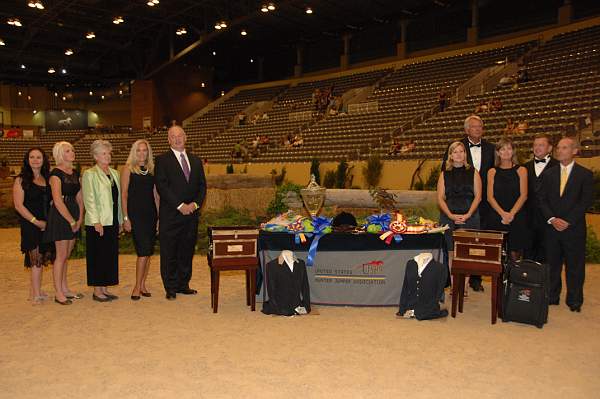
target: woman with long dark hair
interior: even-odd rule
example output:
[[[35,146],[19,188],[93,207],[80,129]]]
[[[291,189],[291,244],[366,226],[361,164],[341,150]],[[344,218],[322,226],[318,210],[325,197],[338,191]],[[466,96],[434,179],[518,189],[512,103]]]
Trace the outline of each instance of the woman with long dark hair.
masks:
[[[21,172],[15,180],[13,188],[13,201],[15,209],[19,216],[21,235],[21,250],[25,256],[24,266],[31,269],[31,278],[30,299],[34,305],[42,303],[48,297],[41,289],[43,266],[47,266],[54,258],[54,244],[42,242],[43,233],[46,228],[46,223],[51,197],[50,187],[48,182],[50,171],[49,159],[41,148],[35,147],[30,149],[25,153]]]

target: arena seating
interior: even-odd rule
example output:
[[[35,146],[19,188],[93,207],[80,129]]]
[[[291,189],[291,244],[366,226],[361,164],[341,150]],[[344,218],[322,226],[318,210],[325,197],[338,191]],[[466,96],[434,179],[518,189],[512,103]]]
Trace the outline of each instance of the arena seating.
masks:
[[[575,126],[579,118],[583,117],[600,108],[600,26],[563,34],[556,37],[532,52],[528,58],[529,82],[519,84],[517,88],[498,88],[483,95],[472,96],[451,106],[445,111],[404,133],[404,139],[415,139],[416,150],[408,154],[393,157],[440,158],[450,141],[464,136],[463,122],[466,116],[474,112],[477,105],[483,100],[500,99],[503,105],[502,110],[480,114],[485,123],[485,137],[494,143],[503,134],[508,117],[515,121],[526,121],[530,125],[524,134],[512,136],[520,150],[529,151],[533,135],[543,132],[557,137],[565,133],[568,126]],[[388,148],[381,148],[378,152],[384,156]]]

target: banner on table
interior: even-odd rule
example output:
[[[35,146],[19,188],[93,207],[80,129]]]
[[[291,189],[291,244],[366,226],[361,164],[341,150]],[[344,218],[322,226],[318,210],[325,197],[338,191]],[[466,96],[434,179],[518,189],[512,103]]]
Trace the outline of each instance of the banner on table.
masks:
[[[423,251],[422,249],[408,249],[402,250],[344,251],[318,251],[316,257],[314,265],[307,268],[311,294],[311,302],[315,304],[336,305],[381,306],[398,306],[406,267],[407,261]],[[261,262],[263,265],[280,255],[280,251],[266,250],[261,253]],[[295,256],[306,261],[308,252],[296,251]],[[426,250],[433,253],[434,259],[441,259],[440,250]]]

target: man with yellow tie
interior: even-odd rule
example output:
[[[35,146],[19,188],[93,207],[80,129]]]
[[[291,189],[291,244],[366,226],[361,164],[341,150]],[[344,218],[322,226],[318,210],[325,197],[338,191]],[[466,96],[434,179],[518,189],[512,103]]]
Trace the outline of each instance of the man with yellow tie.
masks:
[[[546,257],[550,270],[550,280],[549,301],[550,305],[558,305],[560,300],[562,266],[564,262],[567,289],[566,302],[572,312],[580,312],[583,302],[583,287],[585,275],[586,226],[585,213],[593,201],[593,176],[592,171],[574,162],[574,157],[578,151],[578,144],[575,138],[567,137],[561,139],[556,148],[556,158],[561,164],[548,170],[543,176],[539,199],[541,212],[547,221],[546,248]]]

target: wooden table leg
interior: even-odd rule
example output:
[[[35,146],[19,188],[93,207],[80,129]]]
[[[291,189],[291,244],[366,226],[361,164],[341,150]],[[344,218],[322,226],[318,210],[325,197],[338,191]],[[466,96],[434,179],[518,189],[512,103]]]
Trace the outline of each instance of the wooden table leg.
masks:
[[[218,307],[219,287],[220,274],[219,270],[215,270],[214,273],[215,274],[214,281],[214,294],[213,309],[213,313],[217,313]]]
[[[498,317],[503,318],[503,293],[504,289],[503,284],[503,278],[502,274],[500,274],[498,280],[498,288],[497,301]]]
[[[210,268],[210,281],[211,285],[210,290],[211,304],[211,308],[215,307],[214,306],[214,272],[212,268]]]
[[[250,306],[250,293],[251,289],[250,284],[250,270],[248,269],[245,270],[246,284],[246,305],[249,306]]]
[[[250,288],[249,292],[250,296],[250,301],[251,311],[255,311],[256,293],[256,268],[252,268],[249,272]]]
[[[499,275],[496,274],[492,275],[492,285],[491,306],[491,322],[492,324],[496,324],[497,318],[497,306],[498,284],[498,276]]]
[[[452,317],[456,317],[456,312],[458,300],[458,294],[459,290],[458,288],[459,280],[458,275],[454,274],[453,273],[452,286],[452,308],[451,315]]]
[[[458,301],[459,299],[458,308],[458,312],[463,313],[464,298],[465,288],[465,274],[461,273],[460,275],[459,273],[459,283],[458,281],[459,287],[459,296]]]

